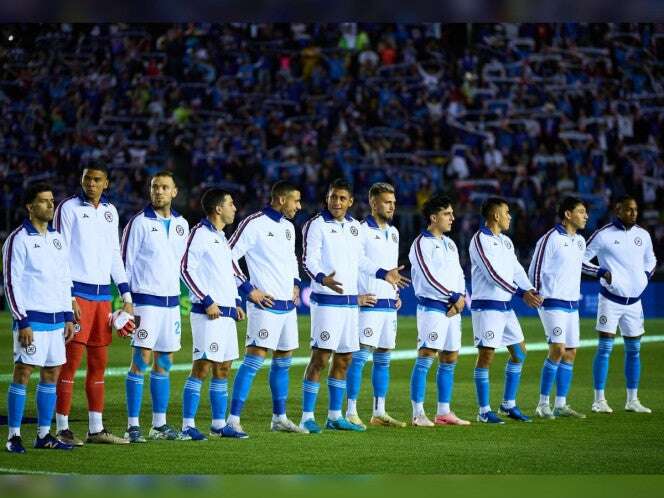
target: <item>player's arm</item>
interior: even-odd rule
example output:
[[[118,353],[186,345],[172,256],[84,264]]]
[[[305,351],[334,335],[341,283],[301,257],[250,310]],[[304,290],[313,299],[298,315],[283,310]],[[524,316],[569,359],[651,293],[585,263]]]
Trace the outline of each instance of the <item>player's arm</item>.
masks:
[[[602,268],[591,261],[597,257],[600,250],[602,238],[601,234],[596,231],[588,240],[583,258],[582,267],[582,272],[587,275],[595,277],[599,279],[604,278],[609,285],[612,281],[612,277],[610,272],[606,268]]]
[[[189,235],[188,246],[185,250],[180,266],[180,275],[185,284],[193,295],[200,300],[206,310],[212,305],[215,304],[213,299],[210,295],[204,279],[201,275],[203,269],[201,263],[206,253],[206,249],[203,237],[196,230]]]
[[[133,314],[133,310],[132,299],[130,291],[126,272],[122,258],[119,240],[117,235],[118,225],[118,215],[117,211],[113,206],[114,222],[116,231],[116,235],[113,237],[112,248],[111,276],[116,285],[124,303],[123,310],[130,314]]]
[[[134,216],[125,227],[122,234],[121,243],[121,255],[130,288],[133,278],[134,264],[141,247],[143,238],[143,232],[142,227],[138,221],[138,216]]]
[[[471,258],[481,272],[488,280],[493,281],[495,285],[511,294],[516,294],[519,289],[507,276],[503,274],[497,266],[493,263],[499,256],[493,249],[492,244],[483,243],[481,239],[481,233],[476,233],[471,240],[469,251]]]
[[[537,290],[528,277],[525,270],[517,258],[515,252],[512,251],[514,267],[514,282],[517,286],[517,291],[514,293],[521,297],[528,306],[533,307],[537,307],[541,306],[543,299],[538,294]]]
[[[648,233],[645,241],[646,247],[644,253],[644,268],[649,280],[653,276],[656,268],[657,262],[656,257],[654,253],[653,246],[651,238]]]
[[[53,226],[62,236],[67,247],[71,247],[71,235],[74,217],[73,209],[71,206],[72,203],[66,203],[66,201],[62,201],[57,207],[54,212]]]
[[[61,289],[60,293],[61,299],[61,308],[64,312],[65,325],[64,330],[65,343],[69,342],[73,339],[75,332],[74,323],[75,323],[73,307],[73,301],[71,298],[71,289],[73,285],[68,258],[64,258],[63,266],[61,270]],[[63,249],[67,249],[66,245]]]
[[[27,257],[27,252],[24,244],[14,235],[6,240],[3,249],[3,270],[4,284],[6,300],[12,316],[18,325],[18,339],[22,347],[29,346],[32,342],[32,330],[29,324],[27,316],[24,298],[24,289],[21,288],[21,277],[24,271]]]
[[[456,303],[462,296],[463,294],[451,291],[452,284],[444,277],[448,273],[442,268],[437,268],[434,263],[431,254],[431,249],[423,237],[417,237],[413,243],[412,252],[411,263],[415,265],[423,276],[431,291],[438,295],[440,300],[452,304]]]
[[[250,219],[246,219],[240,223],[235,231],[229,239],[229,243],[234,259],[238,262],[249,251],[255,246],[257,238],[255,227],[255,224],[250,222]]]
[[[359,269],[361,273],[376,278],[384,280],[397,288],[405,288],[411,280],[398,273],[405,268],[403,265],[390,269],[384,269],[375,264],[370,255],[368,249],[368,229],[364,223],[360,226],[361,246],[361,252],[359,260]]]
[[[320,225],[312,218],[303,226],[303,255],[302,259],[303,265],[305,271],[312,281],[315,281],[322,285],[326,286],[335,292],[342,294],[343,290],[342,284],[334,279],[336,272],[333,270],[328,276],[323,272],[322,257],[323,234]]]
[[[299,265],[297,257],[295,250],[295,237],[293,236],[290,242],[290,257],[293,279],[293,299],[294,303],[299,305],[300,298],[299,297],[301,285],[301,280],[299,270]],[[293,226],[293,234],[295,233]]]
[[[246,295],[249,300],[262,307],[272,307],[275,298],[263,290],[256,288],[242,271],[236,259],[232,256],[232,264],[238,292]],[[242,304],[238,294],[236,301],[238,307]]]

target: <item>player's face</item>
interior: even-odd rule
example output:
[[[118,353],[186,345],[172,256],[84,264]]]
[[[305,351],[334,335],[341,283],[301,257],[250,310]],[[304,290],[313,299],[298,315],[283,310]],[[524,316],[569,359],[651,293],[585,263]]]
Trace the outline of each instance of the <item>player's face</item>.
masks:
[[[573,210],[569,211],[570,215],[569,221],[577,230],[581,230],[585,228],[588,218],[586,207],[582,204],[578,204]]]
[[[453,207],[449,206],[440,210],[436,214],[431,216],[432,227],[437,229],[442,233],[447,233],[451,231],[454,220]]]
[[[384,221],[389,222],[393,219],[396,207],[396,198],[394,193],[384,192],[370,199],[371,210],[380,218]]]
[[[327,208],[335,219],[342,220],[353,203],[353,198],[350,192],[344,189],[333,189],[328,192],[327,201]]]
[[[301,210],[301,195],[299,191],[292,191],[285,196],[281,198],[283,203],[282,213],[285,217],[289,219],[293,219],[299,210]]]
[[[161,209],[170,207],[172,200],[177,196],[177,188],[172,177],[164,176],[158,176],[152,179],[150,187],[150,200],[154,208]]]
[[[237,209],[234,204],[232,197],[230,195],[226,195],[222,203],[218,205],[217,209],[217,213],[221,216],[222,221],[225,225],[229,225],[233,223]]]
[[[109,183],[108,178],[105,172],[87,168],[84,169],[81,181],[81,185],[88,199],[99,199],[106,188],[108,188]]]
[[[636,201],[630,199],[623,202],[618,206],[617,213],[618,218],[627,226],[632,226],[636,223],[638,215],[638,206]]]
[[[509,206],[506,204],[501,204],[495,211],[498,218],[498,224],[502,231],[508,231],[511,223],[511,215],[509,210]]]
[[[30,217],[35,220],[40,222],[47,223],[53,219],[54,213],[54,197],[51,191],[45,191],[39,193],[31,204],[28,204],[27,207]]]

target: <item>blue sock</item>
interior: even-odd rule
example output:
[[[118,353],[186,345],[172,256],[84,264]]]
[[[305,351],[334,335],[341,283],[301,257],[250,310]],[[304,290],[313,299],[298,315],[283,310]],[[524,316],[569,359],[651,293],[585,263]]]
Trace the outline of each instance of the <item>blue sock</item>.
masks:
[[[126,380],[126,401],[128,417],[139,417],[143,392],[144,375],[128,372]]]
[[[510,360],[506,365],[505,374],[504,401],[514,401],[519,387],[522,369],[522,363],[515,363]]]
[[[641,365],[640,362],[640,348],[641,346],[640,339],[624,339],[624,349],[625,353],[624,370],[626,381],[626,385],[627,389],[638,389],[639,385]]]
[[[188,419],[194,419],[198,409],[200,398],[200,393],[203,381],[194,377],[188,377],[184,384],[183,395],[183,418]]]
[[[150,375],[150,388],[152,400],[153,413],[165,414],[167,410],[170,394],[170,379],[168,374],[163,374],[152,371]]]
[[[476,367],[474,370],[474,378],[476,389],[477,400],[479,407],[484,407],[490,405],[489,398],[490,400],[489,383],[489,368],[480,368]]]
[[[560,375],[559,370],[561,363],[557,363],[546,357],[542,369],[540,387],[540,395],[545,396],[549,395],[554,382],[556,379],[556,374]]]
[[[439,363],[437,375],[438,403],[450,403],[451,399],[454,379],[454,374],[456,363]]]
[[[369,357],[370,351],[366,349],[360,349],[352,353],[352,359],[347,372],[347,395],[348,399],[356,400],[359,394],[361,385],[363,368]]]
[[[329,377],[327,381],[329,394],[329,410],[334,411],[340,411],[342,407],[343,402],[344,392],[346,389],[346,379],[337,379]]]
[[[228,386],[227,379],[213,378],[210,383],[209,394],[212,416],[212,420],[224,420],[226,416],[228,397]]]
[[[302,412],[314,412],[316,403],[317,396],[321,385],[317,382],[310,381],[305,379],[303,382]]]
[[[281,357],[279,358],[273,358],[269,374],[269,383],[272,395],[273,407],[273,415],[286,415],[286,401],[288,396],[289,384],[289,371],[292,361],[292,357]]]
[[[56,401],[56,385],[41,382],[37,385],[36,394],[36,403],[37,409],[38,427],[46,427],[51,425],[54,413]]]
[[[434,357],[417,357],[411,376],[411,401],[418,403],[424,402],[427,376],[429,370],[433,362]]]
[[[374,397],[379,398],[385,398],[388,390],[390,375],[390,362],[391,354],[389,350],[385,352],[374,352],[373,355],[372,381],[374,394]]]
[[[7,403],[8,409],[8,427],[16,429],[20,428],[24,412],[26,397],[26,386],[21,384],[11,383],[8,389],[8,399]]]
[[[593,362],[593,373],[594,389],[599,390],[604,390],[608,373],[609,365],[609,360],[613,347],[614,342],[612,338],[599,337],[598,346]]]
[[[246,354],[239,368],[233,384],[231,407],[230,414],[239,417],[242,411],[243,406],[247,398],[257,372],[263,366],[264,358],[259,356]]]
[[[561,361],[558,368],[556,380],[557,389],[556,392],[556,396],[561,397],[567,397],[571,383],[573,375],[573,364]]]

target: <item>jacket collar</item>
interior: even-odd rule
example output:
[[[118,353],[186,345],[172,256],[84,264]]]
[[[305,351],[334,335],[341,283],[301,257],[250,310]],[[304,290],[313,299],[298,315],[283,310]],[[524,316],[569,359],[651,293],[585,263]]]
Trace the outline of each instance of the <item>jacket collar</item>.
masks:
[[[143,210],[145,217],[153,219],[157,219],[158,217],[152,205],[150,204]],[[171,208],[171,216],[174,217],[179,217],[180,215],[178,212]]]
[[[263,208],[262,212],[271,219],[276,222],[280,222],[283,217],[284,219],[284,216],[279,212],[273,208],[269,205],[264,208]]]
[[[378,229],[380,229],[380,227],[373,216],[372,215],[368,215],[365,220],[367,225],[371,228]],[[387,227],[391,226],[388,222]]]
[[[612,223],[617,229],[625,231],[629,230],[624,224],[621,220],[616,217],[612,221]]]
[[[324,209],[321,213],[322,216],[325,222],[332,222],[336,221],[335,219],[329,211],[328,209]],[[353,218],[350,215],[346,214],[345,216],[345,220],[348,221],[352,221]]]
[[[87,198],[84,192],[81,189],[81,192],[77,195],[80,200],[82,204],[92,204]],[[104,194],[102,194],[100,200],[100,204],[107,205],[110,203],[109,197]]]
[[[487,227],[486,226],[482,226],[479,230],[480,232],[490,236],[494,236],[493,232]]]
[[[217,234],[223,234],[223,230],[217,230],[217,229],[210,221],[207,217],[205,217],[201,220],[201,224],[209,229],[213,232]]]
[[[424,237],[429,238],[436,238],[431,232],[425,229],[421,231],[421,235]]]
[[[568,235],[567,231],[566,230],[562,224],[556,224],[554,228],[555,228],[556,231],[562,235]]]
[[[23,222],[22,226],[26,229],[28,235],[39,235],[40,233],[34,226],[28,218],[26,218]],[[48,232],[54,232],[57,230],[53,227],[52,222],[48,222],[47,228]]]

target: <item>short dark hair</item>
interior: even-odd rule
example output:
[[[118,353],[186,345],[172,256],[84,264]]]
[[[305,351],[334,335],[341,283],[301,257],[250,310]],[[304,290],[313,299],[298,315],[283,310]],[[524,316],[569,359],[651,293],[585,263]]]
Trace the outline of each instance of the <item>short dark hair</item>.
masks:
[[[631,195],[627,194],[623,195],[622,195],[616,199],[615,203],[614,203],[616,206],[622,204],[627,201],[633,201],[638,203],[635,197]]]
[[[156,178],[159,177],[168,177],[172,179],[174,184],[176,184],[175,177],[172,171],[166,170],[161,170],[152,175],[150,182]]]
[[[201,198],[201,206],[203,211],[205,215],[209,215],[213,214],[216,207],[222,203],[223,203],[226,196],[232,196],[231,192],[223,189],[217,188],[211,188],[204,192]]]
[[[50,184],[43,182],[38,182],[28,186],[24,193],[25,204],[31,204],[36,199],[37,195],[43,192],[53,192],[53,189]]]
[[[430,219],[431,215],[436,214],[442,209],[452,206],[452,200],[448,196],[440,194],[436,194],[424,202],[422,209],[422,214],[425,219],[427,224],[430,223]]]
[[[82,171],[89,170],[93,170],[102,172],[108,177],[110,177],[109,169],[105,163],[99,160],[97,160],[83,166]]]
[[[346,180],[342,178],[337,178],[331,182],[328,189],[328,193],[335,189],[340,190],[345,190],[353,197],[353,187],[351,183]]]
[[[577,206],[581,204],[581,205],[586,206],[585,202],[581,199],[577,197],[571,196],[566,196],[559,204],[557,214],[561,220],[565,220],[565,212],[574,210]]]
[[[379,182],[372,185],[369,190],[369,197],[374,198],[384,193],[395,193],[395,189],[393,185],[385,182]]]
[[[289,182],[284,180],[280,180],[275,183],[272,187],[271,192],[271,200],[274,201],[277,197],[289,195],[288,194],[295,191],[297,191],[300,189],[293,184]]]
[[[494,210],[502,205],[508,205],[507,200],[501,197],[493,196],[486,199],[483,203],[480,211],[483,218],[487,220]]]

